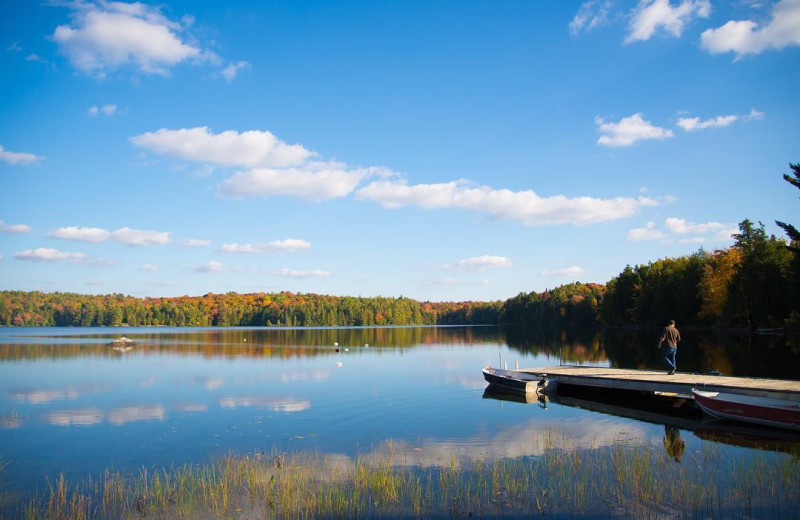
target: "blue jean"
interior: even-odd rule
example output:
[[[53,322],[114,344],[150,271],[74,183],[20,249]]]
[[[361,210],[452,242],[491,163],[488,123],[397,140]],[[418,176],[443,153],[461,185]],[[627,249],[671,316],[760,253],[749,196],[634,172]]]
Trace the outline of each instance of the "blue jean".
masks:
[[[671,347],[666,345],[661,347],[661,357],[664,362],[670,370],[676,370],[676,359],[677,347]]]

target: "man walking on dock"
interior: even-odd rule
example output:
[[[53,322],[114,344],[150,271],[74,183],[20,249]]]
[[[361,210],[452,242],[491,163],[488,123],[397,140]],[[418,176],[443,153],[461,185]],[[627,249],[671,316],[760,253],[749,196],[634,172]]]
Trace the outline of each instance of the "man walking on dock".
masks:
[[[680,340],[680,334],[678,330],[675,326],[675,320],[670,320],[669,325],[664,329],[658,345],[661,352],[662,359],[669,369],[668,375],[674,375],[676,368],[676,359],[677,347]]]

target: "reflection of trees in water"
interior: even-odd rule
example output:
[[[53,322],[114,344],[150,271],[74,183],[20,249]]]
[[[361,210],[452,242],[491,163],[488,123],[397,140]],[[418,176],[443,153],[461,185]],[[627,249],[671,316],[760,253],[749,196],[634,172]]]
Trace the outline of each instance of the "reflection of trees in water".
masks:
[[[716,370],[725,375],[797,379],[800,372],[800,354],[786,347],[786,339],[782,336],[723,333],[717,331],[681,329],[682,340],[679,345],[677,359],[679,371],[703,373]],[[603,345],[613,367],[663,369],[664,365],[656,348],[661,331],[657,328],[632,330],[608,329],[603,332]]]
[[[787,347],[786,339],[781,335],[749,335],[743,334],[735,335],[731,334],[720,338],[710,336],[701,342],[701,346],[708,369],[716,368],[727,375],[796,379],[800,378],[800,353]],[[728,371],[718,368],[712,364],[729,367]]]
[[[594,328],[566,328],[560,329],[527,327],[510,327],[506,329],[506,342],[510,348],[526,354],[541,355],[558,358],[565,362],[598,362],[607,359],[601,344],[601,332]]]
[[[440,345],[503,344],[505,339],[499,327],[424,327],[317,328],[240,328],[180,330],[113,329],[106,332],[64,336],[54,340],[50,337],[42,337],[40,342],[14,343],[0,344],[0,360],[51,358],[70,358],[84,356],[115,357],[140,353],[161,353],[231,357],[272,357],[291,358],[334,354],[337,347],[341,349],[376,348],[378,354],[387,350]],[[124,354],[115,351],[107,344],[123,334],[135,342],[131,352]]]
[[[205,328],[201,329],[137,328],[90,329],[75,335],[75,329],[65,329],[64,333],[48,331],[47,335],[26,338],[24,343],[0,343],[0,360],[51,358],[71,358],[83,356],[112,357],[145,353],[163,353],[217,357],[264,357],[297,358],[335,354],[335,344],[355,352],[366,345],[376,349],[376,355],[398,349],[419,348],[440,345],[505,345],[524,354],[543,355],[569,363],[598,363],[608,361],[613,367],[663,370],[663,365],[656,347],[661,332],[660,328],[639,329],[549,328],[459,326],[449,327],[422,326],[416,327],[314,328]],[[679,371],[705,373],[715,369],[726,375],[796,379],[800,373],[800,352],[787,347],[784,336],[730,334],[681,328],[682,339],[677,355]],[[136,342],[132,352],[122,354],[111,349],[107,343],[123,334]]]

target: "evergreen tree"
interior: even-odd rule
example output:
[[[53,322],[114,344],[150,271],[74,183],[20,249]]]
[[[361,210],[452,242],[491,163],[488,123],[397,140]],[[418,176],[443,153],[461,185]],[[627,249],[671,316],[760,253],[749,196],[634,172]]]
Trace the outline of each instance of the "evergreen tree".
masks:
[[[776,224],[781,227],[785,231],[791,242],[790,246],[787,246],[789,250],[796,254],[800,254],[800,232],[792,225],[788,223],[776,220]],[[793,177],[788,174],[783,175],[784,180],[785,180],[800,190],[800,163],[794,164],[790,164]]]
[[[791,255],[787,250],[783,241],[766,234],[763,223],[756,226],[747,219],[739,223],[740,233],[733,235],[737,243],[733,246],[741,251],[742,261],[739,269],[730,282],[727,314],[747,327],[764,326],[777,326],[789,314],[791,303],[790,284],[785,283],[789,280]]]

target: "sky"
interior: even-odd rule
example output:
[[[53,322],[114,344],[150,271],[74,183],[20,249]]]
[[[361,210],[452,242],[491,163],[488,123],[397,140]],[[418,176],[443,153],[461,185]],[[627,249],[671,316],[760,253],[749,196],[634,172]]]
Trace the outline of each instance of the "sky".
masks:
[[[800,156],[800,0],[601,0],[415,1],[194,1],[135,2],[3,0],[0,11],[0,289],[93,294],[122,293],[140,297],[287,291],[336,295],[404,297],[432,301],[500,300],[577,281],[607,283],[627,266],[729,247],[741,220],[762,221],[768,233],[784,236],[775,219],[800,224],[797,191],[781,177]]]

